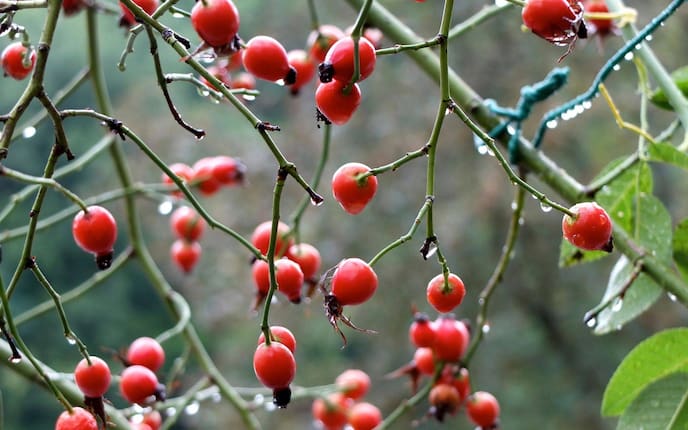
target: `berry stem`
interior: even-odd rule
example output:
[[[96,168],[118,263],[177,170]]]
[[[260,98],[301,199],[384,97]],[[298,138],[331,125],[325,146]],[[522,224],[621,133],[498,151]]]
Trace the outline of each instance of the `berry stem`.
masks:
[[[507,3],[502,5],[493,5],[485,6],[479,11],[467,19],[453,27],[448,34],[448,39],[453,39],[460,36],[469,31],[477,27],[485,21],[512,7],[512,3]]]

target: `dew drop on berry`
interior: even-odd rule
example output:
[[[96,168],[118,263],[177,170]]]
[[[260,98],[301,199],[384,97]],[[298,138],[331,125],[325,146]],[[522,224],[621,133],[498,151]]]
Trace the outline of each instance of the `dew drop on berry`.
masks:
[[[36,135],[36,128],[31,126],[25,128],[24,128],[22,132],[22,137],[26,139],[28,139]]]

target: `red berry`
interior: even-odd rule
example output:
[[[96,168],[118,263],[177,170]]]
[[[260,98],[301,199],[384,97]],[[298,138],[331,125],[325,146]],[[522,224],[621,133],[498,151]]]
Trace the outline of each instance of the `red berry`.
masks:
[[[339,28],[333,25],[326,24],[320,26],[317,31],[312,31],[309,35],[306,44],[309,48],[309,54],[315,64],[324,61],[324,60],[328,51],[332,45],[342,38],[346,37],[345,33]]]
[[[14,42],[6,47],[2,52],[0,59],[2,66],[5,75],[17,80],[23,80],[33,71],[36,60],[36,52],[31,48],[27,48],[20,42]],[[30,53],[28,57],[28,63],[24,63],[26,52],[30,49]]]
[[[443,370],[437,382],[452,385],[456,389],[459,394],[460,400],[462,402],[468,397],[471,392],[470,381],[468,370],[466,368],[455,365],[446,365]]]
[[[330,394],[325,397],[316,398],[313,402],[312,407],[312,412],[313,418],[321,423],[326,430],[337,430],[341,429],[347,424],[349,411],[351,406],[351,400],[339,392]]]
[[[289,65],[296,70],[296,81],[291,85],[290,90],[292,94],[297,94],[301,88],[311,81],[315,73],[316,66],[311,60],[307,53],[303,50],[298,49],[289,51],[287,54]]]
[[[171,165],[170,164],[169,169],[184,182],[190,182],[194,174],[193,169],[189,166],[183,163],[175,163]],[[170,177],[163,173],[162,178],[162,183],[169,185],[175,184]],[[173,194],[180,197],[182,193],[179,191],[174,191]]]
[[[181,206],[172,213],[170,221],[172,232],[180,239],[185,239],[188,241],[196,241],[202,236],[206,226],[205,220],[192,208],[188,206]]]
[[[370,175],[361,180],[357,179],[371,170],[366,164],[352,162],[342,165],[334,174],[332,180],[332,188],[333,196],[344,210],[351,214],[357,214],[361,212],[372,199],[376,193],[378,182],[375,175]]]
[[[156,410],[152,410],[151,412],[144,414],[142,422],[143,424],[147,424],[152,430],[158,430],[161,426],[162,422],[162,418],[160,412]]]
[[[130,27],[136,24],[136,20],[133,14],[129,9],[124,3],[120,2],[120,8],[122,12],[122,15],[120,19],[120,25],[123,26]],[[134,3],[143,9],[145,13],[149,15],[153,14],[159,5],[159,0],[133,0]]]
[[[55,430],[98,430],[98,424],[96,418],[88,411],[80,407],[73,407],[72,412],[66,411],[62,412],[56,421]]]
[[[112,259],[113,248],[117,235],[117,227],[115,219],[108,210],[100,206],[89,206],[86,212],[82,211],[78,212],[74,218],[72,224],[72,233],[75,241],[79,247],[88,252],[95,254],[100,269],[108,268]]]
[[[139,337],[131,343],[127,351],[126,361],[131,365],[140,365],[146,367],[154,372],[160,369],[164,363],[165,358],[165,354],[164,350],[157,340],[149,337]]]
[[[470,338],[469,332],[465,324],[461,321],[457,321],[451,317],[442,317],[435,322],[436,326],[436,338],[433,346],[433,350],[437,359],[450,362],[456,362],[460,359],[468,345]]]
[[[466,403],[466,411],[469,418],[474,424],[484,428],[490,428],[495,426],[499,417],[500,409],[497,399],[490,393],[482,391],[478,391],[469,396]]]
[[[226,70],[229,72],[237,70],[242,67],[242,55],[240,51],[237,51],[230,55],[227,62],[225,66]]]
[[[195,183],[202,195],[209,196],[215,194],[220,189],[222,185],[213,175],[213,170],[215,162],[214,157],[205,157],[198,160],[193,166],[193,174],[191,180]]]
[[[318,66],[319,74],[321,82],[330,82],[332,79],[348,83],[352,79],[354,70],[354,43],[352,37],[346,37],[337,41],[329,50],[323,63]],[[359,39],[359,81],[366,79],[374,71],[376,60],[375,48],[369,40],[364,37]]]
[[[286,296],[292,303],[300,303],[301,299],[301,291],[304,281],[304,276],[299,265],[295,262],[285,257],[275,261],[276,279],[278,286],[278,290]]]
[[[345,396],[353,400],[360,400],[369,390],[371,383],[370,377],[364,371],[357,369],[349,369],[338,375],[334,383]]]
[[[108,390],[111,380],[111,373],[107,363],[98,357],[90,356],[90,365],[85,358],[80,361],[76,367],[74,373],[75,383],[86,397],[95,398],[102,397]]]
[[[253,361],[254,372],[259,381],[265,386],[272,389],[278,389],[287,388],[293,380],[296,372],[296,363],[293,355],[287,346],[279,342],[272,342],[269,344],[263,343],[258,346],[254,354]]]
[[[300,267],[306,280],[313,279],[319,270],[321,265],[321,257],[319,251],[312,245],[305,243],[301,243],[297,244],[291,245],[287,252],[287,257],[297,263]]]
[[[615,29],[614,21],[610,19],[595,19],[591,18],[586,21],[591,26],[591,32],[601,36],[605,36],[611,33]],[[589,0],[584,3],[584,9],[586,13],[609,13],[608,7],[604,1],[600,0]]]
[[[334,81],[327,83],[322,83],[317,87],[315,95],[316,106],[325,118],[335,125],[342,125],[349,121],[351,117],[360,104],[361,98],[360,89],[356,83],[345,91],[345,88],[350,84],[342,81]]]
[[[435,326],[428,318],[426,314],[418,314],[414,316],[414,320],[409,329],[409,337],[412,343],[417,347],[432,347],[435,340]]]
[[[439,383],[432,388],[429,394],[429,402],[432,408],[432,414],[441,422],[443,421],[446,414],[454,414],[458,409],[461,403],[461,400],[458,392],[452,385],[441,383]]]
[[[269,243],[272,226],[272,221],[265,221],[257,226],[254,230],[251,237],[251,242],[263,255],[267,255],[269,246]],[[290,236],[287,240],[285,237],[289,232],[291,230],[289,226],[278,220],[277,233],[277,241],[275,247],[275,256],[281,256],[287,252],[288,248],[292,245],[293,241]]]
[[[416,349],[413,360],[416,367],[422,374],[430,375],[434,374],[435,368],[435,364],[434,353],[432,348],[425,347],[421,347]]]
[[[295,353],[296,345],[296,340],[292,332],[288,328],[281,326],[271,326],[270,329],[271,336],[271,340],[277,342],[284,344],[292,353]],[[259,345],[265,342],[265,335],[261,331],[257,344]]]
[[[262,35],[254,37],[247,42],[242,57],[242,61],[245,69],[256,77],[262,79],[273,82],[283,80],[285,84],[293,84],[295,80],[296,76],[294,69],[290,66],[286,51],[280,42],[269,36]]]
[[[152,428],[147,424],[142,422],[136,423],[132,423],[134,422],[130,423],[131,427],[131,429],[129,430],[152,430]]]
[[[192,25],[201,39],[208,45],[215,48],[224,46],[232,42],[238,32],[240,21],[239,13],[234,3],[230,0],[208,0],[196,2],[191,11],[191,21]]]
[[[370,266],[364,261],[358,258],[349,258],[341,261],[338,265],[332,277],[331,284],[331,294],[335,296],[340,305],[353,305],[360,304],[368,300],[373,295],[377,288],[378,283],[378,279],[376,274]]]
[[[595,202],[585,202],[576,204],[569,210],[576,215],[574,219],[568,215],[564,215],[562,222],[563,237],[573,245],[584,250],[603,250],[609,252],[613,249],[612,238],[612,223],[610,218],[606,211]]]
[[[585,25],[583,21],[583,4],[578,0],[528,0],[522,11],[522,18],[525,25],[534,33],[540,37],[556,45],[562,46],[570,45],[576,41],[578,37],[585,37]]]
[[[223,185],[231,186],[232,185],[237,185],[243,183],[246,171],[246,166],[240,161],[228,156],[215,156],[213,166],[211,171],[212,177]]]
[[[86,3],[82,0],[62,0],[62,7],[64,15],[67,16],[73,15],[77,13],[85,7],[86,7]]]
[[[464,285],[462,281],[457,275],[450,273],[447,279],[447,284],[445,287],[445,279],[443,274],[436,275],[428,284],[426,292],[427,300],[438,312],[445,313],[452,311],[457,306],[461,303],[466,293]]]
[[[353,430],[372,430],[378,426],[382,421],[382,415],[379,409],[375,406],[366,402],[362,402],[354,405],[349,412],[348,421]]]
[[[269,275],[269,266],[267,262],[263,260],[256,260],[252,265],[252,274],[255,286],[257,290],[259,296],[264,297],[269,293],[270,286]]]
[[[145,404],[147,399],[157,394],[158,390],[158,380],[154,372],[148,368],[140,365],[133,365],[125,368],[121,375],[120,384],[120,391],[123,397],[130,403]]]
[[[173,263],[185,273],[190,273],[198,262],[201,256],[202,248],[198,242],[192,241],[192,242],[178,238],[172,245],[170,253]]]

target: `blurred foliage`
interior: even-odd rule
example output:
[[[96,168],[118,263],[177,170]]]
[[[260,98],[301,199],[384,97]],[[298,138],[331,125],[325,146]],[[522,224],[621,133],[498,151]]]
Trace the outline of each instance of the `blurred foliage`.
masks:
[[[490,308],[491,329],[470,368],[473,388],[494,392],[501,402],[504,428],[610,429],[615,423],[601,420],[599,411],[603,390],[614,369],[631,347],[657,330],[684,322],[687,310],[662,298],[661,310],[652,310],[619,332],[597,338],[582,322],[582,316],[602,297],[613,257],[581,267],[557,269],[560,216],[542,212],[537,202],[529,200],[515,257]],[[379,177],[379,194],[361,216],[347,216],[330,197],[326,181],[341,163],[356,160],[376,167],[424,145],[436,110],[438,90],[404,55],[380,57],[375,74],[362,84],[363,104],[350,123],[334,130],[331,154],[321,190],[327,201],[321,208],[309,208],[302,223],[302,239],[319,247],[326,268],[351,255],[367,259],[408,230],[425,196],[425,165],[420,159]],[[113,114],[137,133],[167,162],[192,162],[204,156],[224,154],[241,158],[248,166],[248,185],[202,200],[211,214],[246,237],[258,223],[270,218],[272,191],[277,165],[253,129],[232,107],[214,104],[185,82],[169,86],[177,107],[188,122],[207,131],[207,137],[199,142],[174,124],[157,86],[145,36],[138,38],[124,74],[115,68],[126,39],[114,16],[102,16],[100,22],[103,64],[116,110]],[[413,240],[384,257],[375,268],[382,283],[373,300],[348,312],[357,325],[379,331],[373,336],[347,331],[349,345],[344,349],[324,317],[320,298],[296,306],[281,300],[271,315],[271,322],[289,326],[298,338],[296,385],[331,384],[338,373],[352,366],[367,371],[374,381],[369,399],[387,413],[411,393],[407,381],[385,379],[386,374],[410,361],[413,351],[407,336],[412,304],[430,312],[424,298],[425,285],[440,269],[434,261],[424,262],[417,251],[424,237],[420,231]],[[477,298],[499,255],[506,232],[514,190],[493,158],[476,153],[470,131],[455,121],[447,125],[441,135],[435,215],[437,233],[451,268],[463,278],[469,292],[458,317],[473,318],[477,310]],[[183,277],[168,260],[172,240],[167,217],[158,213],[158,200],[139,202],[148,246],[175,288],[188,297],[205,344],[229,381],[238,386],[256,387],[250,359],[261,322],[249,309],[253,292],[248,253],[225,234],[206,234],[201,262],[192,275]],[[520,87],[541,80],[555,64],[562,51],[521,30],[520,12],[515,7],[466,34],[452,46],[451,67],[483,96],[507,105],[517,102]],[[72,327],[94,353],[107,356],[139,336],[154,336],[174,323],[134,263],[91,292],[66,306]],[[611,159],[633,150],[637,137],[617,127],[606,104],[599,98],[590,111],[550,132],[542,149],[570,173],[585,183]],[[258,116],[283,128],[273,135],[282,151],[308,179],[313,172],[323,133],[316,125],[312,87],[293,98],[282,88],[260,81],[261,96],[249,105]],[[236,0],[242,19],[240,34],[244,40],[262,32],[278,37],[288,49],[303,47],[310,27],[305,0],[287,2]],[[96,270],[91,258],[73,245],[68,221],[38,233],[35,246],[36,261],[62,294],[89,277]],[[2,366],[0,373],[5,428],[51,428],[61,406],[38,386],[27,384]],[[615,37],[604,40],[581,40],[564,63],[571,68],[570,84],[536,109],[523,131],[531,136],[541,114],[585,90],[598,68],[623,42]],[[62,17],[48,66],[47,92],[59,90],[85,63],[84,16]],[[64,340],[54,312],[20,326],[24,338],[39,358],[61,372],[71,372],[80,355]],[[682,9],[656,34],[651,46],[670,70],[685,64],[684,30],[688,24],[688,10]],[[52,141],[50,124],[43,123],[34,137],[16,142],[5,165],[39,175]],[[91,165],[61,181],[84,198],[119,186],[106,155],[101,155]],[[425,38],[436,35],[441,2],[381,1]],[[608,80],[608,86],[624,117],[635,122],[639,111],[634,67],[629,63]],[[173,428],[238,428],[238,417],[226,404],[203,403],[199,414],[188,417]],[[687,214],[686,184],[677,182],[676,172],[668,168],[655,171],[655,190],[673,214]],[[311,428],[310,400],[300,399],[281,412],[257,412],[266,428]],[[93,120],[68,119],[65,126],[73,152],[82,154],[102,136],[103,129]],[[12,299],[17,314],[48,298],[31,276],[25,276]],[[345,27],[354,21],[356,13],[341,2],[317,2],[320,21]],[[133,146],[125,147],[137,182],[156,183],[161,172]],[[21,240],[3,243],[0,275],[9,280],[21,247]],[[9,111],[24,85],[5,78],[0,99],[0,112]],[[43,14],[38,11],[21,11],[15,20],[30,29],[32,40],[37,40]],[[284,220],[305,194],[293,181],[288,181],[283,202]],[[65,107],[90,107],[95,103],[87,84],[61,104]],[[409,428],[409,421],[419,420],[422,428],[442,428],[426,416],[422,405],[403,418],[396,428]],[[189,71],[163,43],[161,53],[166,73]],[[456,3],[454,22],[458,23],[480,9],[486,1]],[[30,198],[0,227],[0,231],[25,224]],[[165,16],[162,21],[198,42],[188,21]],[[641,21],[657,13],[664,4],[635,0]],[[167,372],[184,347],[178,338],[166,342]],[[9,180],[0,182],[0,208],[20,186]],[[62,196],[50,193],[43,213],[51,214],[66,205]],[[471,428],[461,415],[444,426]],[[651,108],[652,117],[668,123],[670,114]],[[107,205],[119,219],[124,216],[121,202]],[[185,385],[199,377],[191,361]],[[122,252],[128,239],[122,230],[115,252]],[[116,405],[125,405],[115,388],[108,397]],[[115,373],[122,367],[108,359]],[[187,0],[178,5],[191,8]]]

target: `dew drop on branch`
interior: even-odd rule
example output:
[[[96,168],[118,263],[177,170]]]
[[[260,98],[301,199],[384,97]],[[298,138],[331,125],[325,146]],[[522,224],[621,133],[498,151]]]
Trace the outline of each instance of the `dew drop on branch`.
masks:
[[[67,340],[68,344],[73,345],[77,344],[76,343],[76,340],[74,336],[70,334],[69,334],[65,336],[66,340]]]
[[[552,129],[556,128],[558,125],[558,121],[556,120],[548,120],[546,124],[547,128]]]
[[[541,210],[546,213],[551,212],[553,208],[549,205],[543,202],[541,202],[540,205]]]
[[[490,332],[491,328],[490,324],[488,323],[484,323],[481,328],[482,333],[484,334],[488,334]]]
[[[624,59],[627,61],[629,61],[633,60],[634,56],[633,52],[629,52],[624,55]]]
[[[243,94],[245,95],[242,95],[243,99],[247,101],[253,101],[257,98],[253,95],[247,94]]]
[[[22,359],[22,357],[12,357],[10,360],[11,363],[13,364],[17,364],[21,363]]]
[[[587,320],[586,325],[590,328],[594,328],[597,324],[597,319],[594,317]]]
[[[191,416],[195,415],[199,412],[200,408],[200,404],[197,402],[192,402],[184,408],[184,413],[187,415]]]
[[[671,293],[667,293],[667,297],[668,297],[670,301],[675,302],[677,301],[677,299],[676,295],[675,295]]]
[[[612,312],[618,312],[622,309],[623,303],[623,299],[620,297],[616,297],[613,301],[611,307]]]
[[[175,416],[177,413],[177,411],[175,407],[169,407],[165,409],[165,413],[167,417]]]
[[[22,137],[25,137],[23,138],[28,139],[36,135],[36,128],[31,126],[28,127],[24,128],[22,132]]]

